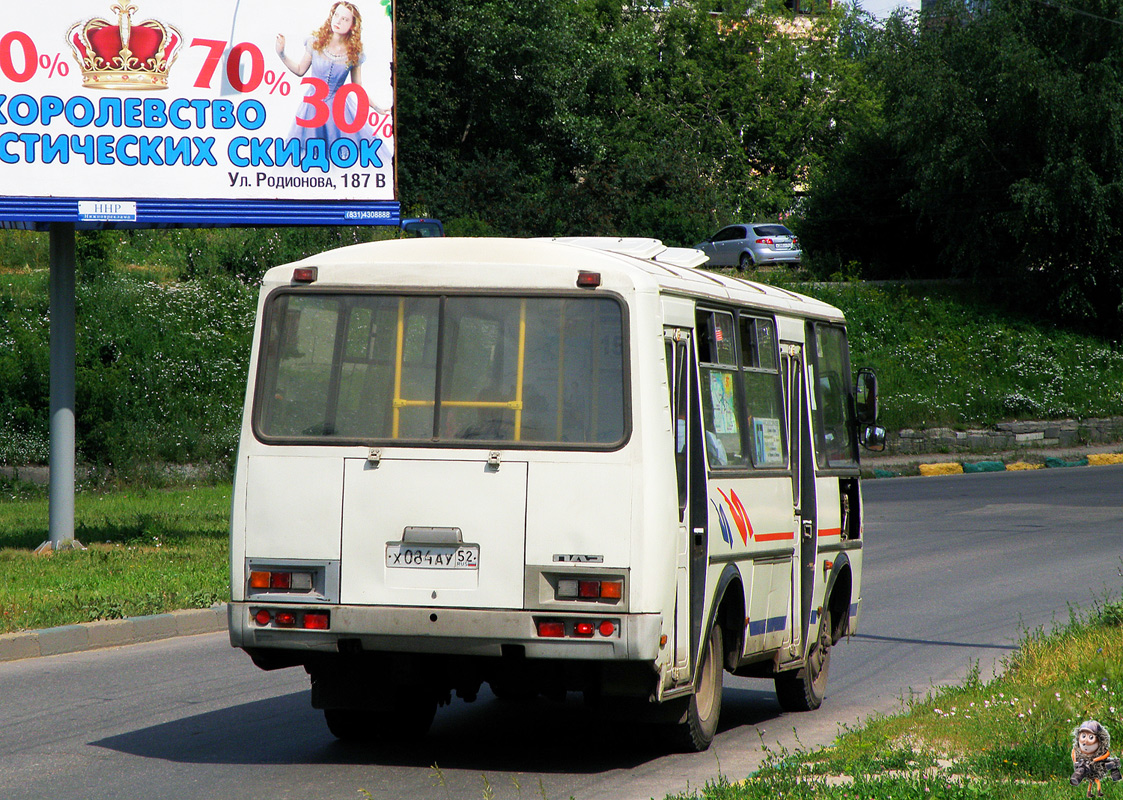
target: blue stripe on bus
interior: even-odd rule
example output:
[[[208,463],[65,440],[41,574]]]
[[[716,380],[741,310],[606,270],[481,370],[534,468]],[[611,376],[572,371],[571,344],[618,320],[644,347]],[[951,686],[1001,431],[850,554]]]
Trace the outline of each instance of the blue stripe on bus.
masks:
[[[748,636],[753,637],[786,629],[787,615],[760,620],[750,620],[748,627]],[[852,603],[849,607],[848,612],[850,617],[856,616],[859,608],[858,603]],[[811,613],[810,623],[813,627],[818,622],[818,609],[813,609]]]
[[[786,628],[787,616],[782,616],[759,620],[750,620],[748,627],[748,635],[751,637],[784,630]]]

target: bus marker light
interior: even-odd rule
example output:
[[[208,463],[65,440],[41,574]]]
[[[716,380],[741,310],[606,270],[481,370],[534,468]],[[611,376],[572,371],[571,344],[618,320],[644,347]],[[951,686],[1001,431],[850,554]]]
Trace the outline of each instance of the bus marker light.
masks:
[[[254,617],[256,623],[260,626],[267,626],[272,620],[272,616],[269,611],[262,609],[257,612]]]
[[[602,581],[600,596],[606,599],[621,599],[623,582],[622,580],[614,580],[610,581]]]
[[[579,596],[582,598],[599,598],[601,595],[601,582],[594,580],[581,580],[579,583]]]
[[[303,620],[303,628],[313,630],[329,630],[329,615],[326,613],[305,613]]]
[[[596,288],[600,286],[601,282],[601,274],[596,272],[580,271],[577,278],[577,286],[583,288]]]
[[[601,635],[606,637],[611,636],[616,632],[615,624],[611,621],[606,620],[601,622],[599,627],[599,631]]]
[[[594,625],[590,622],[577,622],[574,627],[574,636],[589,637],[593,636],[594,630]]]
[[[318,267],[299,267],[294,269],[292,278],[292,282],[297,283],[311,283],[316,281],[318,277]]]
[[[561,638],[565,636],[565,623],[558,621],[540,621],[538,624],[538,632],[539,636],[549,638]]]
[[[278,627],[295,627],[297,623],[296,614],[290,611],[280,611],[276,613],[275,620]]]

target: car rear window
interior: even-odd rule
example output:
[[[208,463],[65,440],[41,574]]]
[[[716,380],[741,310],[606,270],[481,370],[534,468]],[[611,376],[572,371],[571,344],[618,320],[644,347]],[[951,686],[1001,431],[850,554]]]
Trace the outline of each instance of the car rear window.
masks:
[[[792,232],[784,226],[778,225],[759,225],[753,227],[754,233],[758,236],[792,236]]]

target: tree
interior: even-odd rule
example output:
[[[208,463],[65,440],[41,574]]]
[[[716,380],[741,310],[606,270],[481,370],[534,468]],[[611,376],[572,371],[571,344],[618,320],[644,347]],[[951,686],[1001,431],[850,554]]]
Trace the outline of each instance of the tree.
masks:
[[[455,0],[437,5],[433,0],[406,0],[399,7],[399,175],[404,205],[448,218],[474,220],[473,229],[514,234],[601,234],[654,236],[685,245],[735,217],[775,216],[793,205],[795,188],[838,139],[861,96],[856,65],[836,53],[838,14],[821,17],[812,36],[786,35],[776,23],[791,16],[775,7],[746,14],[744,4],[712,14],[705,3],[677,3],[661,9],[595,0],[571,3]]]
[[[843,258],[885,260],[882,235],[896,219],[899,229],[917,235],[914,247],[898,251],[898,271],[972,278],[982,287],[997,287],[1017,303],[1103,330],[1115,330],[1123,297],[1123,158],[1123,24],[1123,4],[1118,0],[1074,0],[1064,5],[995,0],[981,6],[956,0],[921,18],[896,16],[878,32],[862,67],[882,96],[882,113],[845,142],[816,183],[809,209],[814,241],[837,240]],[[863,208],[874,218],[867,243],[841,229],[846,221],[832,218],[830,208]],[[880,158],[884,169],[870,168]]]

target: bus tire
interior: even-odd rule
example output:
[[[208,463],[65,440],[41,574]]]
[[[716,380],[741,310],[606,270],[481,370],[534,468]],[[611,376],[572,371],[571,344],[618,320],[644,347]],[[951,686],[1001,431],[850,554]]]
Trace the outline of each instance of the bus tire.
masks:
[[[824,607],[817,635],[808,652],[804,666],[797,670],[778,674],[775,678],[777,696],[780,706],[786,711],[810,711],[819,708],[824,698],[829,672],[832,630],[829,610]]]
[[[677,744],[684,750],[690,752],[701,752],[709,747],[716,733],[721,709],[724,665],[723,660],[723,639],[721,626],[714,624],[707,639],[696,690],[690,698],[685,712],[674,728]]]

